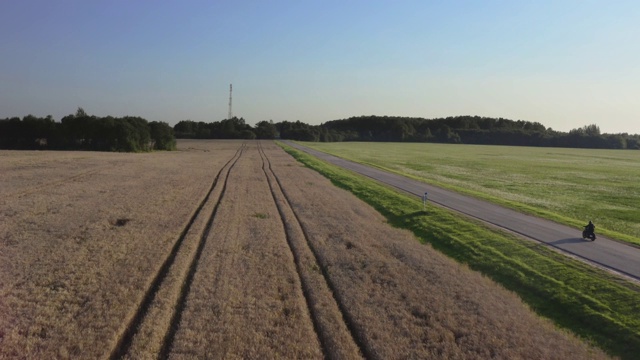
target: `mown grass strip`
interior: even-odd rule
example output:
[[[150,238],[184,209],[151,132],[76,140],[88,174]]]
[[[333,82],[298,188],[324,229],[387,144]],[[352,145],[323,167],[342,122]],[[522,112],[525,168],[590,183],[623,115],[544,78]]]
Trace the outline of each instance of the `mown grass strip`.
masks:
[[[383,214],[393,226],[410,230],[422,241],[475,270],[481,272],[520,296],[534,311],[600,347],[610,354],[626,359],[636,359],[640,350],[640,287],[603,271],[557,253],[542,245],[491,229],[479,222],[464,218],[448,210],[431,206],[426,212],[422,211],[422,203],[416,198],[396,191],[371,180],[329,164],[285,145],[279,144],[300,162],[331,180],[333,184],[351,192]]]

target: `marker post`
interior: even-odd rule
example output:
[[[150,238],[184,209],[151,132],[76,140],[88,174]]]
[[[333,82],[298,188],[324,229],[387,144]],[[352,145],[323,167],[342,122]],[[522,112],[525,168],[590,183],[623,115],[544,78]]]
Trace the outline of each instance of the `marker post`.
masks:
[[[423,200],[423,211],[427,210],[426,209],[426,206],[428,193],[426,192],[425,192],[422,198]]]

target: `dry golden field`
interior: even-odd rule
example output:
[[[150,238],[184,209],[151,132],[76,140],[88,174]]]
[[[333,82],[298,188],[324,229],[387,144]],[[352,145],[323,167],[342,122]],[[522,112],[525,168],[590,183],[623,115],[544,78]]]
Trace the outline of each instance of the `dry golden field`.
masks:
[[[606,356],[534,315],[516,296],[419,242],[408,232],[391,228],[375,210],[309,169],[304,168],[272,142],[242,141],[178,141],[179,151],[138,154],[70,152],[0,151],[0,359],[107,358],[176,358],[350,358],[569,359],[602,358]]]

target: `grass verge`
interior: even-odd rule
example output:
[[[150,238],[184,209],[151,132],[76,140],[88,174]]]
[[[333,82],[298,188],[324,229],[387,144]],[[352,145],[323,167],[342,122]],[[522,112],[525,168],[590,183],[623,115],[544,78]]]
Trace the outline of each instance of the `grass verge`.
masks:
[[[490,229],[477,221],[466,219],[446,209],[431,207],[425,213],[421,209],[422,203],[416,198],[398,192],[373,181],[319,160],[285,145],[279,144],[300,162],[331,180],[333,184],[351,192],[385,216],[391,225],[412,231],[422,242],[431,244],[434,248],[484,274],[517,294],[537,313],[550,319],[561,327],[571,331],[613,355],[626,359],[635,359],[640,351],[640,287],[610,274],[552,251],[543,245]]]

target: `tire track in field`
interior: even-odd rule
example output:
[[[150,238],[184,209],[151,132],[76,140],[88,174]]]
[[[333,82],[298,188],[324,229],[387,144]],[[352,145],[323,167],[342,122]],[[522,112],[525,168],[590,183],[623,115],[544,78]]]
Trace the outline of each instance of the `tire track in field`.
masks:
[[[178,324],[197,264],[211,227],[212,223],[225,190],[230,171],[235,165],[246,149],[244,142],[234,154],[220,169],[212,182],[211,186],[184,228],[151,282],[135,312],[119,335],[115,346],[110,353],[109,359],[120,359],[125,357],[134,358],[141,354],[130,354],[136,336],[140,336],[141,330],[147,328],[141,342],[145,342],[150,337],[162,336],[161,345],[151,351],[155,357],[166,357]],[[171,318],[168,325],[158,330],[157,324],[147,325],[154,322],[154,317]],[[173,295],[174,301],[164,301],[157,295],[161,292]],[[200,235],[196,234],[200,227],[193,224],[204,222],[206,217],[206,224]],[[213,207],[208,217],[202,211]],[[185,246],[187,240],[191,240],[190,246]],[[185,263],[190,264],[185,269]],[[218,192],[218,196],[211,196]],[[178,257],[181,261],[176,261]]]
[[[224,177],[224,181],[218,197],[201,236],[196,253],[190,265],[187,276],[182,284],[180,291],[179,299],[176,305],[169,328],[164,338],[161,350],[158,356],[159,359],[167,359],[168,357],[186,305],[186,302],[197,267],[208,237],[212,227],[213,222],[223,198],[226,192],[228,180],[232,169],[240,158],[246,149],[246,143],[243,143],[239,150],[239,154],[228,168]]]
[[[277,175],[273,170],[269,159],[260,142],[257,145],[262,161],[262,169],[270,187],[271,194],[278,210],[289,248],[292,253],[306,303],[325,358],[330,359],[337,359],[361,357],[374,358],[364,345],[364,340],[355,329],[354,322],[346,311],[345,307],[335,295],[335,287],[328,276],[326,267],[321,265],[318,260],[317,251],[313,246],[307,233],[294,210],[289,199],[286,194]]]

